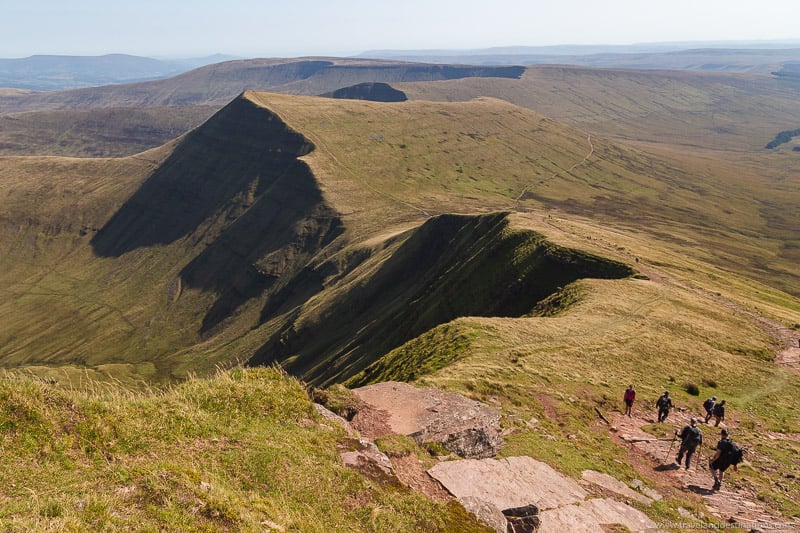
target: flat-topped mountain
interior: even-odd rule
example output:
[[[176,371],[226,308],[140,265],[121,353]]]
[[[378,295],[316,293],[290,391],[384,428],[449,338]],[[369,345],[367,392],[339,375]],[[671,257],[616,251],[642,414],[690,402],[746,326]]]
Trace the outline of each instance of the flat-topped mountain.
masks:
[[[139,107],[205,105],[223,105],[245,90],[265,90],[295,94],[316,95],[364,82],[434,81],[472,77],[489,77],[518,78],[525,69],[517,66],[471,66],[407,63],[402,62],[335,58],[303,58],[299,59],[260,59],[229,61],[198,68],[167,79],[48,93],[33,93],[22,95],[0,96],[0,114],[40,110],[83,109],[101,107]]]

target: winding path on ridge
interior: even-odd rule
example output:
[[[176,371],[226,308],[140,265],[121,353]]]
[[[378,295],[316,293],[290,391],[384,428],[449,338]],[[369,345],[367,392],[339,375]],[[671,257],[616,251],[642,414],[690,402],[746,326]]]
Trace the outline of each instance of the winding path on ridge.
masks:
[[[654,475],[665,485],[671,486],[682,492],[700,496],[711,514],[723,521],[749,529],[761,530],[759,528],[795,531],[800,530],[800,524],[772,514],[758,502],[757,494],[744,489],[734,489],[730,481],[738,475],[732,468],[727,469],[721,490],[712,491],[713,478],[708,466],[708,460],[714,452],[721,428],[700,423],[704,441],[693,458],[689,470],[675,463],[680,441],[671,439],[661,439],[644,431],[642,427],[656,422],[654,412],[643,415],[638,409],[634,408],[634,418],[615,411],[610,418],[614,439],[633,453],[648,459],[643,465],[640,461],[631,461],[636,469],[651,469],[646,473],[650,478]],[[699,414],[673,410],[664,426],[673,427],[678,431],[684,426],[689,424],[689,419],[693,416],[702,420]]]
[[[540,180],[539,184],[545,183],[563,174],[570,172],[587,161],[594,153],[594,146],[591,139],[591,134],[587,134],[587,140],[590,150],[582,160],[575,163],[567,169],[556,172],[547,178]],[[530,190],[531,186],[529,185],[524,187],[518,196],[514,200],[515,208],[518,208],[521,198]]]

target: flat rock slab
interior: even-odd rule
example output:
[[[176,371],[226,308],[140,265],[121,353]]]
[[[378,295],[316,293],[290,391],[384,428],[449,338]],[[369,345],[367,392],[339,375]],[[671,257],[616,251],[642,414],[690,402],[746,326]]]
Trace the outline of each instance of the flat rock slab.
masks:
[[[427,471],[458,499],[473,498],[488,502],[501,510],[535,504],[542,510],[550,509],[582,501],[586,498],[587,494],[575,481],[562,475],[546,464],[527,457],[511,457],[498,460],[493,459],[450,461],[440,463]]]
[[[352,391],[357,398],[374,408],[388,413],[388,425],[394,433],[410,436],[418,442],[439,442],[447,449],[463,457],[474,458],[492,457],[499,452],[503,444],[501,432],[499,411],[485,404],[467,398],[459,394],[446,392],[431,388],[418,388],[403,382],[385,382],[358,388]]]
[[[603,531],[602,525],[597,519],[594,514],[583,509],[578,505],[569,505],[560,508],[547,510],[540,513],[540,526],[537,533],[561,533],[565,532],[576,533],[599,533]]]
[[[388,475],[394,475],[393,468],[391,461],[388,457],[379,450],[375,444],[364,439],[360,439],[359,443],[362,449],[345,451],[340,454],[345,465],[358,468],[367,465],[373,465]]]
[[[640,511],[624,503],[611,499],[591,499],[580,505],[580,509],[589,511],[600,524],[607,525],[619,524],[624,525],[627,529],[633,533],[640,532],[650,532],[659,531],[657,524]]]
[[[598,533],[606,530],[603,526],[623,525],[632,533],[656,532],[661,531],[656,524],[643,513],[623,503],[610,499],[598,498],[579,503],[545,511],[540,514],[540,527],[537,533],[560,533],[568,531],[572,533]]]
[[[622,482],[611,476],[606,474],[591,470],[586,470],[582,472],[582,479],[628,499],[636,501],[646,505],[651,505],[654,500],[632,489]]]

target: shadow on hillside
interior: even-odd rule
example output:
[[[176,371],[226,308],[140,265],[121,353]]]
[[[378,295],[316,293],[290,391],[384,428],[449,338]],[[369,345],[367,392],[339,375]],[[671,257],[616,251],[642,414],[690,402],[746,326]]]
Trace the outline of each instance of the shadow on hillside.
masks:
[[[406,236],[371,278],[350,285],[348,291],[319,311],[314,318],[291,321],[254,355],[249,364],[267,364],[278,361],[290,372],[319,384],[346,379],[363,370],[380,356],[437,326],[463,316],[517,317],[530,313],[536,304],[582,277],[621,278],[633,274],[627,265],[551,245],[536,233],[506,231],[508,224],[505,212],[479,216],[445,215],[430,220]],[[277,309],[264,309],[262,321],[268,320]]]
[[[687,487],[690,491],[704,496],[708,496],[713,494],[717,491],[712,490],[711,488],[703,487],[693,484],[687,485]]]
[[[179,274],[185,286],[215,292],[217,297],[203,320],[202,332],[208,332],[249,299],[272,287],[279,278],[302,268],[310,256],[341,233],[342,225],[336,213],[325,205],[315,179],[307,165],[297,159],[314,148],[303,136],[291,130],[275,115],[243,98],[238,98],[198,129],[189,134],[140,188],[118,211],[91,241],[94,252],[102,257],[119,257],[132,250],[183,241],[183,247],[174,253],[184,253],[186,263]]]
[[[233,217],[248,208],[255,198],[261,196],[280,179],[285,182],[309,173],[296,158],[313,150],[313,145],[300,135],[290,130],[273,114],[242,98],[238,98],[200,127],[189,134],[105,225],[91,241],[94,252],[101,257],[118,257],[137,248],[170,243],[190,235],[202,225],[209,225],[209,218],[224,211],[224,217]]]

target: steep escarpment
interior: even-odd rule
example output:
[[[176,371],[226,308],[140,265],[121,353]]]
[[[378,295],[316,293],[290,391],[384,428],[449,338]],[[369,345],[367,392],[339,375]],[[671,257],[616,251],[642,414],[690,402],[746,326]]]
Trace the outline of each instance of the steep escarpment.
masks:
[[[473,77],[519,79],[525,71],[524,67],[512,66],[471,66],[426,64],[358,59],[335,59],[320,58],[291,60],[256,59],[225,62],[196,69],[168,79],[55,92],[0,95],[0,115],[25,111],[126,107],[178,106],[212,104],[223,105],[245,90],[264,90],[294,94],[316,95],[364,82],[381,82],[385,83],[448,80]]]
[[[2,246],[0,289],[11,296],[0,307],[0,360],[5,365],[77,366],[165,381],[236,360],[248,360],[254,365],[279,362],[294,374],[322,384],[350,378],[393,349],[442,324],[464,316],[516,317],[530,313],[539,302],[580,277],[625,277],[632,273],[630,267],[548,243],[541,234],[511,228],[504,212],[438,216],[419,223],[419,211],[408,207],[418,200],[420,185],[396,195],[384,193],[399,182],[376,146],[363,157],[376,165],[361,177],[344,165],[362,138],[341,128],[350,140],[340,146],[314,134],[319,121],[299,125],[284,99],[272,106],[250,93],[238,97],[204,124],[156,154],[129,159],[139,170],[129,173],[125,160],[88,161],[39,158],[35,167],[18,161],[10,196],[29,199],[24,209],[16,207]],[[316,117],[313,106],[323,103],[329,113],[345,104],[317,98],[303,99],[306,114]],[[75,177],[89,164],[96,169],[79,191]],[[64,184],[56,188],[32,186],[52,178],[50,168]],[[430,173],[440,176],[452,162],[448,157],[442,165],[431,162]],[[386,106],[377,105],[364,116],[380,113]],[[306,133],[324,148],[316,152]],[[455,203],[438,203],[443,213]]]
[[[326,206],[311,171],[298,158],[314,148],[302,135],[292,131],[273,113],[240,96],[202,127],[189,134],[173,153],[92,239],[93,250],[100,256],[119,257],[135,249],[179,242],[197,252],[181,270],[180,277],[186,286],[214,292],[218,297],[204,318],[202,329],[206,331],[216,325],[245,301],[258,295],[298,269],[313,255],[342,231],[341,225],[334,211]]]
[[[121,160],[87,160],[52,158],[14,158],[0,161],[0,189],[3,193],[0,239],[1,291],[7,296],[0,302],[0,364],[7,366],[30,365],[100,368],[116,376],[121,372],[160,381],[192,371],[203,371],[219,361],[240,358],[241,351],[215,351],[211,361],[206,354],[220,343],[239,338],[255,323],[241,316],[243,304],[252,301],[256,320],[265,295],[281,289],[308,261],[344,230],[338,214],[325,203],[315,177],[299,158],[314,146],[268,111],[242,96],[181,140],[156,152]]]
[[[486,316],[515,317],[531,312],[535,305],[564,286],[582,277],[621,278],[634,273],[628,266],[550,244],[540,234],[510,229],[505,213],[473,216],[445,215],[430,220],[417,229],[387,244],[384,253],[378,253],[364,262],[378,262],[368,275],[340,281],[347,288],[319,308],[298,308],[293,319],[287,322],[251,360],[251,364],[281,363],[291,372],[319,384],[344,380],[362,370],[381,355],[438,325],[463,316]]]
[[[338,89],[332,92],[323,94],[322,96],[340,99],[355,99],[382,102],[401,102],[409,100],[403,92],[396,89],[390,85],[385,83],[361,83],[356,85]]]

